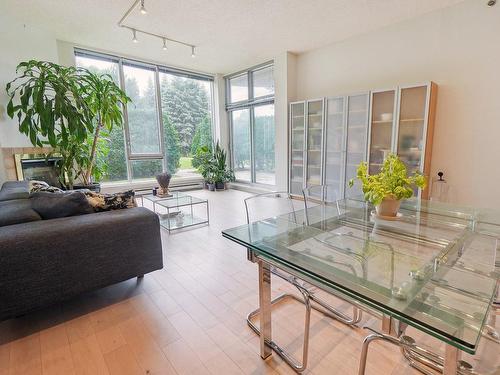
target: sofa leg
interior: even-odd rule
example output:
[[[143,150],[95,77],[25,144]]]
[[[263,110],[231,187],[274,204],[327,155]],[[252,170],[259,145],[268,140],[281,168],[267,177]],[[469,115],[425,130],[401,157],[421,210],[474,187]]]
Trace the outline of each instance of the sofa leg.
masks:
[[[137,276],[137,279],[141,279],[144,278],[144,275],[141,275]]]

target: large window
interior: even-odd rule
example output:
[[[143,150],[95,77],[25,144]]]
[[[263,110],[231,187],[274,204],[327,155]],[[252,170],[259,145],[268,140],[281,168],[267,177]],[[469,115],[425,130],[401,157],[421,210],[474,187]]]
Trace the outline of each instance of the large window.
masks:
[[[132,100],[125,109],[123,126],[115,128],[103,138],[108,146],[109,152],[105,159],[98,161],[105,170],[103,181],[150,179],[162,171],[169,171],[174,178],[185,177],[200,177],[192,163],[192,158],[202,146],[212,147],[212,93],[213,77],[126,59],[77,49],[75,52],[76,66],[90,69],[97,72],[110,74]]]
[[[228,111],[231,125],[231,147],[232,165],[237,181],[248,182],[270,185],[275,185],[275,136],[274,113],[274,90],[273,67],[270,63],[257,67],[226,77],[227,99],[226,107]]]

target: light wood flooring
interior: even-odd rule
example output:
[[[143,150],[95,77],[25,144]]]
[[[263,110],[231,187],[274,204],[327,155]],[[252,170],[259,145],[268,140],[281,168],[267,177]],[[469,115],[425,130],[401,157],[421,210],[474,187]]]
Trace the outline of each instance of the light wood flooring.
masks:
[[[247,261],[245,249],[221,237],[221,229],[245,223],[243,200],[249,194],[232,190],[222,192],[193,191],[193,195],[208,198],[210,203],[210,225],[171,234],[163,230],[164,269],[145,276],[143,280],[133,279],[20,318],[0,323],[0,375],[29,374],[108,374],[113,375],[146,374],[295,374],[276,354],[264,361],[259,357],[259,338],[246,326],[245,315],[258,306],[257,266]],[[362,340],[369,333],[361,328],[351,328],[313,312],[308,374],[356,374]],[[299,304],[291,302],[278,307],[273,313],[273,335],[276,340],[300,357],[303,322],[303,307]],[[417,374],[402,358],[398,349],[383,342],[373,342],[368,359],[367,374]],[[498,373],[500,362],[500,346],[484,340],[480,351],[471,361],[485,374]],[[292,289],[281,280],[273,280],[273,293],[277,294]],[[360,327],[367,324],[378,328],[378,322],[366,315]],[[335,304],[348,312],[350,307],[337,300]],[[435,349],[439,350],[439,343],[431,342]]]

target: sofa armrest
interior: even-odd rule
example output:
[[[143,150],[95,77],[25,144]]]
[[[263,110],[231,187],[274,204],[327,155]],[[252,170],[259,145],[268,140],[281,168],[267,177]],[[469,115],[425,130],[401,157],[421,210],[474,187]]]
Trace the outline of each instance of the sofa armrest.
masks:
[[[142,207],[113,211],[12,225],[0,228],[0,318],[14,316],[76,295],[82,292],[99,288],[162,268],[162,250],[159,221],[156,214]]]

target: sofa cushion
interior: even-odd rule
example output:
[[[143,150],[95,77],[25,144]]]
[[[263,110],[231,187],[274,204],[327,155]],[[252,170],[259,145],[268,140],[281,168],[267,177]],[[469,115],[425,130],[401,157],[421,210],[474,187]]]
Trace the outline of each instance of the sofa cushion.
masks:
[[[84,193],[76,191],[62,193],[42,192],[32,193],[30,199],[32,208],[44,219],[51,219],[79,215],[95,212],[88,202]]]
[[[31,204],[29,199],[18,199],[16,200],[9,200],[0,202],[0,227],[3,226],[11,225],[34,221],[41,220],[41,216],[37,212],[32,209]]]
[[[0,190],[0,201],[5,201],[17,199],[29,199],[29,181],[6,181],[2,186]]]
[[[43,181],[39,181],[31,180],[29,183],[29,190],[30,194],[41,191],[44,191],[56,193],[61,193],[64,191],[63,190],[57,187],[53,186],[51,186],[47,183]]]
[[[135,199],[135,192],[132,190],[116,193],[110,194],[106,194],[98,193],[85,189],[84,192],[90,205],[92,206],[95,212],[99,212],[137,207]]]

